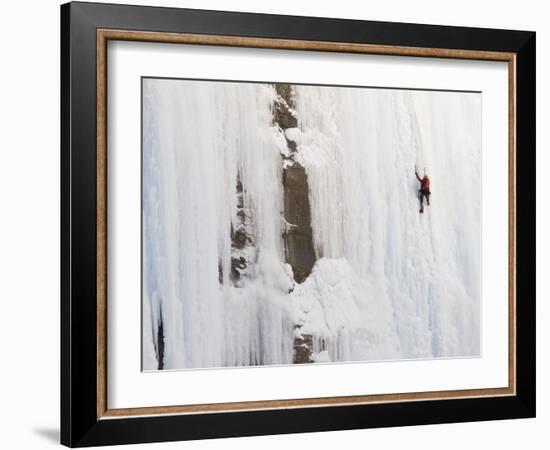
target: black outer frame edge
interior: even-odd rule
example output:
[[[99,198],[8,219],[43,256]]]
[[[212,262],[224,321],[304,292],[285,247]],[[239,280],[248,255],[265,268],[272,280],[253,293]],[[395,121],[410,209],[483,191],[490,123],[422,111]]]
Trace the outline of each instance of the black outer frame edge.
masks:
[[[534,417],[535,413],[535,111],[535,34],[531,32],[318,18],[89,3],[72,3],[61,6],[61,326],[61,442],[68,447],[229,437],[472,421]],[[517,299],[522,298],[517,305],[517,395],[512,397],[480,398],[261,411],[144,417],[96,420],[96,267],[96,33],[96,28],[102,28],[297,39],[513,52],[517,54],[517,178],[523,181],[517,185]]]
[[[517,201],[516,208],[516,297],[517,301],[516,310],[517,331],[516,336],[517,358],[517,394],[532,413],[533,418],[536,413],[536,219],[536,66],[536,34],[531,32],[528,41],[518,50],[516,58],[516,194]]]
[[[61,347],[60,364],[60,406],[61,414],[60,439],[63,444],[68,445],[71,441],[71,434],[70,381],[71,377],[70,364],[70,127],[70,14],[69,7],[66,5],[61,8],[60,63],[60,111],[61,115],[60,126],[60,141],[61,145],[60,162],[61,181],[60,186],[61,205],[60,212],[60,289],[61,293],[60,324],[60,343]]]
[[[195,33],[199,34],[291,39],[334,42],[363,43],[385,45],[457,49],[505,52],[516,52],[527,40],[531,32],[525,31],[407,23],[386,22],[301,16],[281,15],[239,12],[115,4],[103,4],[83,2],[70,2],[73,8],[83,20],[100,28],[106,28],[147,31]]]
[[[66,134],[62,134],[62,182],[65,186],[65,191],[62,195],[62,279],[61,326],[62,346],[61,369],[61,443],[70,446],[76,446],[78,442],[96,423],[97,393],[97,375],[96,318],[97,310],[96,267],[96,92],[96,45],[95,27],[79,5],[66,4],[61,6],[62,40],[62,77],[65,81],[62,91],[62,125]]]
[[[416,402],[313,408],[301,408],[286,410],[268,410],[264,411],[180,416],[173,416],[104,420],[99,421],[82,440],[78,442],[78,446],[111,445],[209,439],[218,438],[333,431],[375,428],[512,419],[533,417],[529,409],[515,397],[499,397],[492,399],[475,399]]]

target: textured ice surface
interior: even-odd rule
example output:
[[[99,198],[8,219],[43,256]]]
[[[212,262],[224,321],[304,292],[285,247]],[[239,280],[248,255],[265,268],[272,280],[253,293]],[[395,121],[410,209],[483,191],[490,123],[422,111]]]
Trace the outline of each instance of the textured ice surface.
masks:
[[[162,317],[164,337],[164,369],[292,363],[294,340],[297,334],[312,334],[314,362],[465,356],[477,356],[480,352],[480,223],[481,94],[308,86],[295,87],[298,127],[286,130],[287,137],[298,144],[298,159],[307,171],[316,262],[310,277],[296,286],[285,260],[282,234],[288,225],[283,219],[282,152],[286,148],[283,134],[272,122],[272,107],[276,94],[273,87],[266,84],[144,79],[143,96],[143,369],[157,369],[157,328]],[[238,226],[236,182],[238,175],[242,181],[253,220],[254,244],[246,277],[237,288],[231,284],[231,224]],[[426,167],[432,184],[431,206],[419,215],[415,163],[422,174]]]

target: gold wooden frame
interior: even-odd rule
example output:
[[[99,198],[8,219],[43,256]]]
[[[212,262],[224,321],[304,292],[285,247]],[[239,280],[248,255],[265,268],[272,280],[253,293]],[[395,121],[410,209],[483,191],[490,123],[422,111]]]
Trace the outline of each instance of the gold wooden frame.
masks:
[[[361,44],[237,37],[233,36],[186,34],[104,29],[97,29],[97,36],[97,355],[97,420],[134,416],[209,413],[274,409],[335,406],[412,401],[508,396],[516,396],[516,168],[515,163],[516,155],[516,53]],[[389,55],[499,61],[508,63],[509,83],[509,112],[508,179],[509,213],[508,232],[509,276],[508,297],[509,316],[508,387],[496,388],[350,396],[238,402],[191,405],[157,406],[131,408],[109,409],[107,403],[107,232],[107,113],[107,43],[111,40],[245,47]]]

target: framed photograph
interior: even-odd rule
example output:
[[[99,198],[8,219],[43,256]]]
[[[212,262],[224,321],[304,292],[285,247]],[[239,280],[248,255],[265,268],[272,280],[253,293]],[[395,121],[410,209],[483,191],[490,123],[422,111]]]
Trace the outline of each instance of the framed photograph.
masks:
[[[61,251],[61,442],[70,447],[533,417],[535,413],[535,32],[84,3],[71,3],[61,6],[61,202],[62,206]]]

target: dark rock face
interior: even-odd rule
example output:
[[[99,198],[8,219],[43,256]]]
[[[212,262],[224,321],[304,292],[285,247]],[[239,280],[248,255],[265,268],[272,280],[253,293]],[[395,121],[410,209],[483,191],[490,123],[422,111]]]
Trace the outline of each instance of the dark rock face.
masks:
[[[244,272],[248,265],[246,260],[243,256],[237,257],[232,256],[231,261],[231,280],[235,285],[242,277]]]
[[[285,137],[288,151],[282,154],[283,160],[284,216],[286,227],[284,234],[285,252],[286,262],[292,267],[294,279],[297,283],[302,283],[309,276],[316,261],[312,235],[308,180],[305,168],[296,160],[297,144],[286,136],[285,130],[297,127],[298,123],[294,107],[293,87],[288,84],[275,84],[275,89],[279,97],[274,106],[273,113],[273,123],[281,129]],[[293,362],[297,364],[312,363],[313,341],[312,336],[304,334],[294,340],[294,353]]]
[[[298,364],[312,363],[313,361],[311,357],[312,353],[313,345],[312,335],[302,335],[302,338],[296,338],[293,345],[294,353],[293,363]]]
[[[289,150],[288,155],[283,155],[284,216],[287,226],[284,235],[286,255],[286,262],[292,267],[295,281],[301,283],[309,276],[315,262],[315,256],[311,225],[311,216],[307,175],[305,169],[293,156],[297,150],[297,146],[295,142],[284,136]],[[297,127],[297,118],[295,114],[292,86],[288,84],[275,84],[275,88],[279,98],[274,107],[273,118],[274,124],[278,125],[284,133],[285,129]]]
[[[289,84],[283,84],[279,83],[274,85],[276,91],[279,96],[279,101],[275,104],[273,116],[274,123],[278,124],[281,129],[296,128],[297,126],[297,118],[293,112],[294,101],[293,97],[292,86]]]
[[[246,275],[247,269],[251,263],[249,259],[251,247],[255,244],[252,235],[252,222],[251,211],[246,207],[245,202],[246,193],[241,180],[240,174],[238,174],[236,183],[237,205],[237,222],[235,226],[231,225],[230,236],[231,234],[231,265],[230,278],[233,285],[237,287],[241,286],[241,281]],[[223,282],[223,276],[222,278],[220,282]]]
[[[285,242],[287,262],[292,266],[295,281],[299,283],[303,282],[309,275],[315,263],[315,254],[313,246],[310,206],[308,192],[307,176],[304,167],[295,162],[294,164],[284,169],[283,174],[284,196],[284,204],[285,220],[290,224],[287,228],[285,235]]]
[[[232,243],[234,247],[234,248],[243,249],[245,246],[247,242],[247,236],[245,231],[243,228],[239,228],[235,231],[232,227],[231,233]]]

